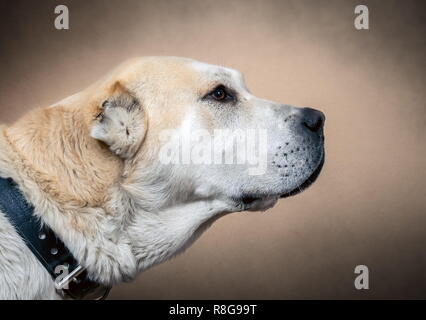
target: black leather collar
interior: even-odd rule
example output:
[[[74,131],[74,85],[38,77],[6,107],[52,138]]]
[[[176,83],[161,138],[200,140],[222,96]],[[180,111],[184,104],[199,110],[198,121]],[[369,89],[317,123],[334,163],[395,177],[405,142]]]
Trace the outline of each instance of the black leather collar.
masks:
[[[0,177],[0,209],[13,225],[28,247],[49,273],[54,281],[58,291],[64,298],[79,299],[105,299],[110,289],[90,280],[87,275],[85,268],[81,266],[64,244],[48,226],[40,221],[34,214],[34,207],[28,203],[14,181],[10,178],[6,179]]]

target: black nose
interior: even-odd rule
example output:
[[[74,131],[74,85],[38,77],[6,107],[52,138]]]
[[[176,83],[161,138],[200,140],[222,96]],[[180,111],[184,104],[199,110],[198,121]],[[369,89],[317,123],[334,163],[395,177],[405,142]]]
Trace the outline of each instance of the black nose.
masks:
[[[318,132],[321,128],[322,130],[325,121],[325,117],[323,113],[320,111],[310,108],[303,108],[302,111],[302,124],[311,131],[314,132]]]

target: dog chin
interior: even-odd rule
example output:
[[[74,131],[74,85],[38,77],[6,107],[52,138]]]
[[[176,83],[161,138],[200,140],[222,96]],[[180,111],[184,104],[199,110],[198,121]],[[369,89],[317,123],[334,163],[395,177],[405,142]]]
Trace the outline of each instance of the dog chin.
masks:
[[[306,189],[313,184],[318,177],[321,172],[324,162],[325,158],[324,153],[317,167],[309,177],[300,185],[295,188],[289,192],[282,194],[281,194],[279,198],[286,198],[297,194],[300,193]]]

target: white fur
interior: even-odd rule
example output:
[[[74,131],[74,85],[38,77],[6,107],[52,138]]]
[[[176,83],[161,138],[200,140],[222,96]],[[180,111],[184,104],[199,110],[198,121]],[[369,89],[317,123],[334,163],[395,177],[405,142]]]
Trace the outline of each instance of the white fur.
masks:
[[[139,107],[133,108],[120,105],[116,109],[106,102],[102,121],[97,122],[92,129],[91,136],[106,143],[113,152],[124,159],[123,179],[109,187],[109,201],[101,207],[77,207],[60,205],[54,197],[47,195],[31,177],[31,171],[17,170],[22,160],[9,146],[4,136],[0,134],[0,176],[13,178],[26,197],[35,206],[35,214],[51,227],[64,242],[80,263],[86,267],[91,278],[106,285],[113,285],[119,282],[132,280],[140,272],[172,257],[185,249],[216,219],[228,213],[246,210],[265,210],[273,206],[281,194],[294,189],[310,175],[313,169],[304,168],[299,176],[292,176],[285,180],[268,161],[268,173],[258,177],[247,177],[247,167],[194,165],[190,166],[164,165],[157,161],[145,162],[138,157],[139,146],[143,141],[147,129],[142,119],[147,113],[155,114],[148,99],[142,100],[147,93],[158,94],[157,87],[151,88],[145,83],[132,83],[131,88],[135,96],[141,100],[145,109],[141,115]],[[51,299],[60,298],[56,293],[51,277],[26,246],[4,215],[0,211],[0,299]],[[296,108],[285,106],[255,98],[246,89],[241,74],[234,70],[188,61],[199,74],[203,82],[218,80],[217,72],[229,75],[223,81],[231,84],[241,95],[246,112],[240,115],[238,126],[244,128],[265,128],[269,129],[268,154],[275,154],[277,146],[285,141],[296,143],[298,138],[289,126],[283,126],[281,122],[287,117],[298,112]],[[185,115],[177,130],[184,132],[204,125],[198,110],[209,107],[188,93],[183,93],[175,100],[191,105],[191,112]],[[88,223],[95,233],[79,232],[69,226],[70,219],[75,216],[79,218],[81,223]],[[247,205],[235,200],[243,192],[259,192],[263,197]],[[232,110],[215,113],[216,120],[224,125],[231,124]],[[64,102],[79,101],[77,94]],[[165,96],[175,94],[174,92],[160,93]],[[323,150],[318,147],[314,150],[319,154]],[[131,131],[129,135],[125,134],[126,127]],[[0,133],[6,127],[0,126]]]

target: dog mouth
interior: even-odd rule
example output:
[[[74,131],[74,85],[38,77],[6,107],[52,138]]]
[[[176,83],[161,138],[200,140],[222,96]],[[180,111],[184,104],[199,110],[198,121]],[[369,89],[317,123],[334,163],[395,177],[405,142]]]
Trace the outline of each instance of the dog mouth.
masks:
[[[316,180],[320,174],[322,170],[324,163],[325,159],[325,155],[323,155],[320,162],[317,167],[313,172],[303,183],[287,193],[281,194],[279,198],[285,198],[298,194],[302,192],[312,185]]]
[[[296,187],[292,190],[283,194],[274,196],[258,195],[248,194],[243,196],[238,200],[246,206],[250,205],[257,201],[257,202],[265,200],[272,198],[286,198],[301,193],[313,184],[321,173],[325,160],[325,156],[323,155],[320,162],[317,167],[307,179],[301,184]]]

